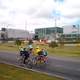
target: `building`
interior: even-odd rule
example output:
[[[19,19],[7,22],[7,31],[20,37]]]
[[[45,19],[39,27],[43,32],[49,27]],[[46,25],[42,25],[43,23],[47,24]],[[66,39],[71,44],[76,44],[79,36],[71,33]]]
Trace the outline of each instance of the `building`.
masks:
[[[66,25],[64,26],[63,27],[63,28],[58,27],[54,27],[44,28],[35,29],[35,34],[38,35],[39,38],[42,39],[56,40],[69,41],[74,41],[78,40],[79,42],[80,38],[80,26],[78,25]]]
[[[80,27],[79,29],[80,26],[78,25],[65,25],[64,27],[63,25],[63,30],[64,28],[63,33],[66,34],[80,34]]]
[[[52,40],[53,38],[53,40],[59,37],[63,32],[63,28],[57,27],[49,27],[47,28],[41,28],[35,29],[35,34],[38,35],[39,38],[42,39],[48,39]]]
[[[67,25],[63,27],[63,33],[62,38],[66,41],[74,41],[78,40],[79,42],[80,38],[80,26],[78,25]]]
[[[76,41],[74,40],[80,40],[80,34],[63,34],[62,36],[65,40],[69,41],[68,40]]]
[[[12,29],[2,28],[0,32],[1,39],[11,39],[9,38],[17,39],[15,38],[22,39],[31,39],[32,37],[32,33],[31,35],[28,31],[16,29]]]

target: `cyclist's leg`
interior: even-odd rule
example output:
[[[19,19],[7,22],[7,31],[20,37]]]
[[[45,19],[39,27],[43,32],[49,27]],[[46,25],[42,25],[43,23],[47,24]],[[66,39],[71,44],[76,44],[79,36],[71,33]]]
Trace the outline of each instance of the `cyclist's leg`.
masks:
[[[26,60],[26,55],[23,60],[24,65]]]
[[[48,63],[48,59],[47,56],[44,56],[44,63]]]

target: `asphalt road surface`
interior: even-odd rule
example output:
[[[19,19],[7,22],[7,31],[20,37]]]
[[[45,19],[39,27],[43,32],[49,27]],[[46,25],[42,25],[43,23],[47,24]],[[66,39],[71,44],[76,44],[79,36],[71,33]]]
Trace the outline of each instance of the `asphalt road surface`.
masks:
[[[36,66],[32,68],[35,70],[41,71],[44,72],[50,73],[54,75],[57,75],[62,77],[66,80],[80,80],[80,59],[72,59],[68,58],[70,59],[65,58],[55,57],[50,57],[49,55],[48,60],[48,62],[46,66],[42,66],[36,67]],[[2,60],[10,63],[13,64],[19,65],[17,59],[18,54],[7,52],[0,52],[0,58],[1,62]]]

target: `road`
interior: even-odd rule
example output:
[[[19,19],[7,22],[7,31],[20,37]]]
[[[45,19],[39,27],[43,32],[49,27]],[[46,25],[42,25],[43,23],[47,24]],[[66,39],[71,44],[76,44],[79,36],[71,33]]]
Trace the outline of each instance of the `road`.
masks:
[[[51,57],[49,55],[48,59],[48,62],[46,66],[42,67],[33,67],[33,69],[38,70],[44,72],[50,73],[54,75],[57,75],[62,77],[66,80],[80,80],[80,59],[70,59],[55,57]],[[19,65],[17,61],[17,56],[18,54],[7,52],[0,52],[0,60],[3,60],[10,63],[14,64]]]

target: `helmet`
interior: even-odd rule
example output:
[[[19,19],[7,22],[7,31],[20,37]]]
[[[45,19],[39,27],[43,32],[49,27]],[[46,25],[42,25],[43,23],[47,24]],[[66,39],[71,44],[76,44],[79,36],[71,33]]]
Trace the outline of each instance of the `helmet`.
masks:
[[[37,46],[36,49],[39,49],[39,46]]]
[[[19,50],[22,51],[24,50],[23,47],[20,47]]]
[[[33,48],[32,45],[29,45],[28,48],[31,49]]]
[[[26,51],[26,48],[23,48],[24,51]]]

